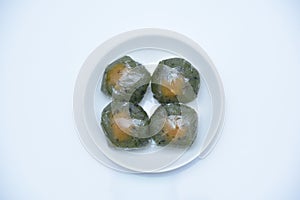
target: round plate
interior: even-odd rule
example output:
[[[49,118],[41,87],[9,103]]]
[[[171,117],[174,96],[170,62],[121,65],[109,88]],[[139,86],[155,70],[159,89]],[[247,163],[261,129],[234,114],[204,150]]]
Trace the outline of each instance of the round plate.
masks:
[[[77,129],[82,142],[86,149],[99,161],[107,166],[120,171],[131,172],[144,172],[153,173],[169,171],[180,167],[190,162],[196,158],[204,158],[211,150],[219,137],[224,119],[224,94],[223,87],[218,74],[213,64],[205,53],[196,43],[184,36],[169,30],[153,29],[141,29],[124,33],[114,37],[101,45],[95,50],[90,55],[83,65],[78,76],[75,87],[73,100],[74,116]],[[100,123],[102,109],[112,100],[103,94],[100,90],[102,76],[107,65],[117,59],[125,55],[128,55],[137,61],[141,63],[152,73],[160,60],[173,57],[180,57],[189,61],[200,72],[201,84],[197,98],[188,105],[196,110],[199,117],[198,134],[194,142],[188,149],[158,148],[153,145],[144,149],[130,151],[114,149],[109,146],[103,133]],[[150,116],[159,105],[153,98],[149,87],[146,95],[140,104]]]

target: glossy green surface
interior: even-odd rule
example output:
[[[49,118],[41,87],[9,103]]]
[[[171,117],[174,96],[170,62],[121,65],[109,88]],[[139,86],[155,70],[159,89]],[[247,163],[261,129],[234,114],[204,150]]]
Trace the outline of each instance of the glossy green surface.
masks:
[[[180,58],[173,58],[160,61],[157,67],[152,76],[151,82],[151,88],[155,99],[156,99],[161,103],[165,104],[166,103],[174,103],[178,102],[185,103],[192,101],[196,98],[199,90],[200,84],[200,77],[199,73],[189,62],[184,59]],[[168,85],[172,85],[174,80],[176,81],[176,78],[181,78],[183,81],[182,86],[179,90],[178,86],[174,86],[178,93],[171,92],[168,88],[164,83],[164,81]],[[167,91],[174,95],[166,95],[164,91]]]
[[[149,130],[149,119],[147,113],[143,109],[143,108],[139,106],[129,102],[112,102],[104,108],[102,112],[101,125],[106,136],[111,144],[116,147],[125,148],[138,148],[147,145],[149,141],[149,138],[143,138],[148,134]],[[118,127],[116,119],[114,117],[120,114],[126,113],[128,111],[128,118],[123,118],[129,121],[132,125],[128,132],[115,127]],[[114,132],[117,128],[117,131],[122,131],[121,137],[124,139],[120,140]],[[137,136],[142,136],[140,137]]]
[[[103,75],[101,87],[101,91],[107,95],[113,97],[113,100],[124,101],[129,101],[133,103],[137,103],[141,101],[145,94],[151,78],[150,74],[145,67],[137,62],[135,62],[130,56],[125,56],[121,58],[108,65]],[[118,86],[110,84],[108,74],[118,66],[119,66],[124,64],[125,69],[122,75],[117,79]]]

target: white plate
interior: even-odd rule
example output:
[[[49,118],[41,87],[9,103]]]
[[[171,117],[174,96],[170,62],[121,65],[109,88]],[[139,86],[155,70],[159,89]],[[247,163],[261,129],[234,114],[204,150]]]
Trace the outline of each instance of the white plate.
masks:
[[[214,66],[206,54],[196,43],[182,35],[172,31],[157,29],[141,29],[124,33],[114,37],[101,45],[91,54],[85,62],[78,76],[75,87],[73,100],[74,116],[77,129],[82,142],[88,151],[99,161],[107,166],[117,170],[128,172],[163,172],[175,169],[187,164],[198,157],[203,158],[210,152],[217,140],[224,120],[224,91],[218,74]],[[148,70],[152,72],[160,60],[172,57],[180,57],[184,58],[190,62],[197,68],[200,73],[201,79],[201,85],[197,99],[188,104],[196,110],[199,116],[199,124],[198,135],[192,146],[188,149],[180,149],[158,148],[151,146],[146,149],[131,151],[123,151],[112,148],[108,145],[100,125],[100,118],[102,109],[112,100],[100,91],[100,86],[103,73],[107,64],[125,55],[129,55],[135,60],[145,65]],[[152,96],[149,89],[148,92],[140,104],[150,116],[158,105]]]

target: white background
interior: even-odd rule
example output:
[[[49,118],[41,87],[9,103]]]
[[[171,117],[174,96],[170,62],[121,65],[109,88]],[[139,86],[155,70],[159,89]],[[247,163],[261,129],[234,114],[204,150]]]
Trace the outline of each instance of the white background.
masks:
[[[36,1],[0,1],[0,200],[48,200],[144,199],[149,199],[254,200],[300,200],[300,12],[300,3],[295,0],[279,1],[152,1],[131,0],[125,1]],[[83,62],[96,47],[112,36],[125,31],[145,27],[166,28],[182,33],[199,43],[206,51],[216,65],[224,84],[226,97],[226,120],[222,136],[213,152],[204,160],[198,160],[183,168],[169,173],[154,175],[135,175],[116,172],[97,163],[82,147],[74,127],[72,108],[72,96],[76,77]]]

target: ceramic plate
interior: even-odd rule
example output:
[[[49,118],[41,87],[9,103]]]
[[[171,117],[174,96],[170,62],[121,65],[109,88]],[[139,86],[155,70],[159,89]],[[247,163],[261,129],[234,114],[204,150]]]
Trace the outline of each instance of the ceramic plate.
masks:
[[[211,151],[220,135],[221,130],[224,119],[224,93],[222,84],[219,76],[213,64],[206,54],[197,43],[186,37],[173,31],[157,29],[141,29],[120,34],[105,42],[93,51],[82,66],[77,79],[74,92],[73,103],[75,123],[80,137],[83,144],[90,154],[103,164],[116,170],[128,172],[156,173],[170,171],[185,165],[197,158],[204,158]],[[101,113],[104,107],[111,102],[111,98],[104,95],[100,90],[102,78],[106,66],[115,60],[126,55],[131,57],[136,61],[141,63],[152,73],[160,60],[169,58],[178,57],[186,59],[199,71],[201,80],[199,93],[196,99],[186,105],[195,109],[198,114],[198,131],[197,136],[193,144],[188,148],[159,148],[154,145],[149,145],[149,147],[137,150],[123,150],[112,148],[108,144],[100,124],[101,118]],[[150,117],[159,104],[153,97],[149,87],[147,92],[140,104],[145,110]]]

